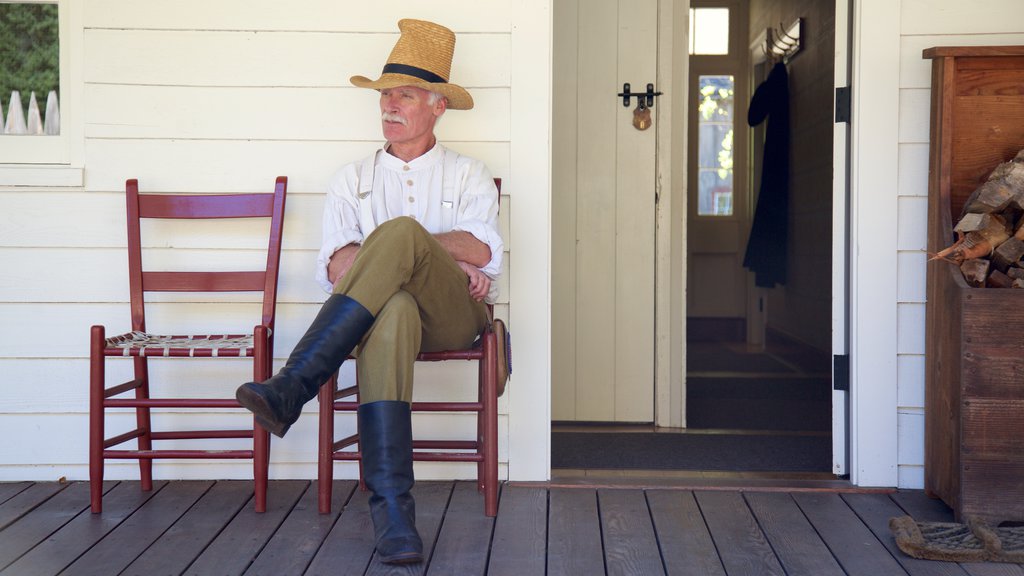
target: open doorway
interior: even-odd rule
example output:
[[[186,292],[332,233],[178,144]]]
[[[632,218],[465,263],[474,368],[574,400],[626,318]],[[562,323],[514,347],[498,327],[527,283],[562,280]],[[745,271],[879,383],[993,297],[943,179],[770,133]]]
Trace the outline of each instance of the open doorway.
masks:
[[[832,64],[834,57],[834,6],[812,7],[796,0],[651,2],[556,0],[554,4],[553,289],[553,476],[568,468],[611,468],[626,474],[648,470],[761,472],[780,462],[776,451],[814,455],[812,464],[780,471],[827,475],[831,470],[830,320],[831,316]],[[798,18],[807,24],[802,52],[788,63],[794,68],[794,132],[802,138],[791,158],[805,163],[794,173],[793,212],[787,231],[790,276],[778,287],[759,291],[742,263],[757,199],[760,151],[751,146],[758,133],[746,127],[747,102],[768,69],[751,58],[750,45],[765,28]],[[691,82],[675,82],[686,90],[687,111],[646,133],[630,121],[639,113],[635,99],[623,107],[624,82],[640,93],[651,83],[656,92],[669,85],[624,63],[623,46],[639,55],[624,57],[632,62],[665,58],[664,42],[623,39],[624,32],[653,29],[628,19],[601,33],[586,22],[599,14],[608,20],[648,13],[657,32],[659,13],[667,4],[690,15],[677,19],[674,34],[694,40],[712,24],[702,24],[695,10],[726,8],[726,55],[709,55],[704,63],[686,52],[685,42],[670,57],[690,62],[681,68]],[[686,270],[662,295],[662,284],[653,277],[656,266],[625,272],[631,292],[612,274],[603,281],[582,281],[583,274],[592,274],[594,254],[633,266],[646,263],[647,254],[631,262],[632,253],[615,248],[599,253],[585,241],[627,238],[655,247],[666,188],[620,176],[608,164],[658,176],[671,172],[683,193],[668,220],[685,248],[673,261]],[[672,378],[674,397],[655,386],[656,359],[665,351],[688,360]],[[656,130],[680,130],[670,155],[635,144]],[[719,165],[687,166],[686,148],[695,156],[703,147],[691,137],[703,131],[715,135],[707,149]],[[670,302],[679,328],[669,339],[652,337],[662,324],[661,302]],[[652,201],[653,217],[619,219],[622,206]],[[713,113],[703,128],[696,119],[714,105],[719,111],[731,105],[731,128]],[[559,461],[567,453],[579,455],[587,451],[605,460],[598,464]],[[644,392],[615,394],[606,382],[621,379]],[[582,164],[597,148],[612,152],[592,169]],[[588,437],[588,445],[561,446],[562,433]],[[812,259],[821,275],[807,280],[800,258]],[[637,400],[645,411],[619,410],[618,399]],[[642,369],[619,369],[623,353],[630,361],[643,363]],[[644,333],[640,338],[622,330],[622,320]],[[597,88],[583,86],[597,76],[607,77]],[[637,318],[658,318],[658,326],[636,322]],[[597,231],[580,230],[605,217]],[[707,199],[694,196],[706,180]],[[809,398],[800,396],[807,384],[815,388]],[[598,137],[596,127],[605,125],[608,135]],[[821,248],[803,249],[809,238]],[[602,195],[617,185],[612,201]],[[714,67],[731,58],[730,68]],[[803,416],[791,409],[800,403]]]
[[[831,300],[832,296],[833,71],[835,32],[835,4],[778,0],[746,3],[721,0],[693,0],[696,49],[691,51],[690,81],[700,103],[690,114],[687,339],[687,428],[692,432],[716,433],[761,446],[774,454],[776,471],[832,474]],[[708,19],[735,18],[730,30],[748,32],[727,46],[701,41],[701,12]],[[734,462],[734,469],[759,472],[743,462]]]

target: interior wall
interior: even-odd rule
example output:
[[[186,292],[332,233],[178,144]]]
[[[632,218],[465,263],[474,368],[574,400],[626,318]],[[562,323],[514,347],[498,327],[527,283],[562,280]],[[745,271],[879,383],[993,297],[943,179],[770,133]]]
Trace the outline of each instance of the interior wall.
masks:
[[[804,48],[788,62],[790,102],[790,161],[788,279],[785,285],[768,290],[767,323],[769,331],[775,331],[827,352],[831,349],[832,204],[833,150],[835,3],[818,0],[750,0],[750,43],[768,27],[788,26],[797,18],[803,18],[802,40]]]

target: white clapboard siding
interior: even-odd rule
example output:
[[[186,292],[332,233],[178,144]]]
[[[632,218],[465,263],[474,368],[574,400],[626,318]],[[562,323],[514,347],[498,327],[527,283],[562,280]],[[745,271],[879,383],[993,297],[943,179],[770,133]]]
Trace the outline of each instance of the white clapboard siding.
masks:
[[[295,3],[287,3],[276,0],[219,0],[213,3],[203,0],[178,0],[174,2],[129,0],[90,0],[85,11],[84,21],[87,28],[195,29],[204,30],[283,30],[306,31],[388,32],[395,30],[398,18],[415,18],[436,21],[460,34],[486,32],[510,32],[513,8],[511,0],[489,0],[485,3],[475,0],[391,0],[384,9],[378,4],[360,4],[330,0],[307,0]],[[501,66],[507,68],[509,61],[501,61]]]
[[[111,336],[128,330],[124,180],[137,177],[142,193],[205,193],[270,192],[277,175],[289,177],[275,339],[275,369],[279,368],[327,296],[312,279],[325,194],[330,177],[345,163],[360,160],[382,143],[375,92],[349,86],[349,75],[376,76],[397,36],[396,16],[431,19],[453,28],[460,35],[451,79],[471,89],[477,108],[447,113],[437,128],[439,139],[454,150],[479,158],[504,182],[500,220],[508,248],[513,184],[511,177],[512,6],[509,0],[481,3],[468,0],[400,1],[387,9],[317,0],[291,5],[274,0],[180,1],[86,0],[84,10],[82,85],[84,177],[68,188],[0,188],[0,256],[6,271],[0,278],[0,324],[18,328],[0,333],[0,434],[34,433],[40,441],[0,447],[0,479],[87,478],[88,327],[102,323]],[[161,267],[177,267],[181,259],[202,260],[204,269],[244,269],[262,265],[266,224],[244,221],[213,225],[164,221],[146,224],[144,259]],[[161,332],[250,331],[260,313],[255,294],[186,295],[160,294],[149,307],[148,329]],[[223,397],[252,375],[245,360],[152,361],[153,395],[174,391],[197,397]],[[312,402],[286,439],[273,439],[271,478],[314,478],[316,471],[316,402]],[[476,363],[456,362],[416,365],[416,400],[469,399],[475,394]],[[156,476],[164,478],[252,478],[249,461],[157,461]],[[475,437],[474,418],[463,414],[416,415],[415,430],[443,438]],[[159,419],[183,423],[185,428],[203,428],[222,422],[245,424],[251,419],[240,411],[209,409],[194,411],[162,410]],[[416,463],[418,478],[472,478],[477,470],[473,464]],[[508,477],[508,401],[515,383],[499,402],[499,475]],[[509,318],[510,253],[506,253],[497,317]],[[108,361],[108,385],[129,379],[131,361]],[[107,478],[138,478],[136,464],[113,462],[107,464]],[[110,418],[111,430],[129,428],[133,417],[123,412]],[[354,430],[354,416],[338,416],[339,434]],[[355,477],[355,464],[336,464],[338,478]],[[340,371],[343,384],[355,382],[352,363]],[[28,392],[46,386],[47,395]]]
[[[0,420],[0,434],[7,438],[32,436],[36,442],[7,442],[0,444],[0,480],[4,480],[4,469],[13,462],[21,466],[50,466],[68,479],[88,477],[81,455],[87,452],[88,434],[83,432],[88,429],[88,414],[68,414],[57,420],[45,419],[29,414],[11,414]],[[315,414],[304,414],[283,439],[274,437],[271,441],[272,477],[284,477],[276,470],[278,463],[301,463],[309,465],[303,475],[297,477],[309,479],[315,477],[317,422]],[[186,414],[158,412],[154,414],[154,430],[173,428],[193,430],[221,427],[242,429],[251,425],[252,417],[240,411],[232,413]],[[475,437],[475,427],[470,419],[453,419],[449,413],[415,414],[413,421],[414,434],[440,439],[464,439]],[[178,471],[187,461],[160,461],[164,466],[158,477],[166,479],[226,477],[251,479],[252,465],[250,461],[238,461],[237,473],[229,476],[218,476],[200,469],[195,472],[198,476],[179,475]],[[106,479],[138,479],[138,465],[109,461],[106,467]],[[108,415],[106,423],[111,436],[134,428],[135,416],[126,412]],[[355,416],[350,414],[336,416],[336,431],[339,436],[355,431]],[[159,446],[170,448],[199,448],[210,444],[203,441],[162,441]],[[244,448],[249,444],[243,439],[219,440],[218,448]],[[499,436],[505,438],[507,433],[507,415],[499,417]],[[475,477],[475,464],[454,477],[465,478]],[[507,462],[507,445],[499,441],[499,460]],[[57,423],[58,429],[43,434],[44,427]],[[417,477],[423,479],[420,475],[420,463],[416,463]],[[444,466],[448,473],[460,468]],[[134,447],[134,442],[128,442],[125,447]],[[356,470],[350,470],[350,478]]]
[[[85,49],[89,52],[122,54],[119,60],[90,59],[86,61],[85,82],[92,83],[197,86],[306,87],[350,87],[350,76],[361,75],[376,78],[380,71],[380,63],[368,64],[365,57],[348,58],[346,54],[369,55],[387,54],[399,37],[396,27],[394,33],[350,34],[339,32],[223,31],[135,30],[86,30]],[[508,61],[510,54],[510,35],[506,33],[466,34],[457,39],[457,57],[453,62],[451,78],[467,89],[510,86],[509,69],[490,65],[494,60]]]
[[[7,267],[0,279],[0,290],[8,303],[87,303],[91,302],[128,303],[127,253],[124,248],[67,249],[63,248],[0,248],[0,259]],[[314,280],[312,272],[317,252],[313,250],[283,251],[278,286],[278,302],[320,303],[328,296]],[[263,269],[264,254],[257,251],[182,250],[182,255],[211,264],[206,269]],[[201,298],[207,302],[258,302],[262,296],[258,293],[206,293]],[[170,292],[149,294],[149,302],[187,302],[197,300],[197,295]],[[499,280],[499,302],[508,302],[509,264],[507,254],[503,264],[504,273]],[[144,259],[158,263],[167,250],[145,250]],[[72,277],[74,289],[69,291],[69,281]],[[243,266],[247,261],[253,263],[251,267]]]
[[[57,248],[123,248],[127,247],[124,193],[53,193],[48,195],[53,203],[47,207],[39,206],[38,197],[22,193],[0,192],[0,204],[6,208],[0,211],[0,246],[32,248],[52,247]],[[237,220],[218,224],[159,221],[147,222],[143,234],[143,247],[160,246],[145,234],[150,231],[159,239],[176,230],[188,231],[186,235],[178,234],[174,240],[176,248],[260,250],[266,247],[265,221]],[[283,248],[285,253],[295,250],[305,250],[318,251],[321,243],[321,220],[324,201],[324,195],[289,195],[286,201]],[[506,249],[509,245],[507,234],[512,206],[509,197],[504,197],[499,215],[499,224],[506,235]]]
[[[87,84],[84,93],[84,104],[87,111],[85,129],[87,138],[146,138],[328,140],[344,139],[378,142],[382,135],[374,91],[357,88],[264,88],[152,86]],[[510,93],[508,88],[482,88],[473,91],[475,109],[445,115],[436,128],[439,140],[504,141],[509,140]],[[499,121],[480,121],[484,118],[503,119]]]
[[[296,230],[290,226],[298,195],[309,193],[324,194],[331,176],[344,164],[362,159],[383,143],[378,134],[377,140],[365,142],[325,141],[187,140],[140,139],[89,139],[85,151],[90,176],[86,183],[86,191],[119,192],[122,206],[125,180],[132,177],[140,179],[140,192],[258,192],[271,190],[276,176],[285,174],[289,179],[287,206],[286,242]],[[503,190],[510,191],[509,143],[505,142],[464,142],[445,140],[444,144],[455,151],[468,154],[484,162],[494,177],[504,178]],[[319,234],[319,214],[315,226],[309,233]],[[343,130],[337,137],[345,137],[349,133]],[[188,167],[174,171],[167,167]],[[445,121],[460,113],[452,112]],[[322,197],[317,201],[322,209]],[[508,204],[503,200],[503,210]]]
[[[983,46],[1024,44],[1024,36],[1018,19],[997,17],[1015,12],[1019,5],[1013,0],[981,0],[969,4],[928,0],[902,0],[901,5],[899,137],[898,230],[897,312],[898,316],[897,363],[898,415],[897,456],[899,486],[905,488],[923,488],[924,406],[925,359],[924,355],[926,263],[925,244],[927,225],[927,190],[932,60],[922,59],[922,50],[936,46]]]

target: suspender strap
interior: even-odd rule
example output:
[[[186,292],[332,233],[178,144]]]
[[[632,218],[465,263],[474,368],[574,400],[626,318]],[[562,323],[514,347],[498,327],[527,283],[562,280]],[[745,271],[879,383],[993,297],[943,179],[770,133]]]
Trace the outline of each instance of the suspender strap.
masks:
[[[372,232],[374,221],[372,209],[372,193],[376,162],[378,151],[363,160],[360,171],[358,196],[361,214],[360,220],[364,238]]]
[[[450,150],[446,149],[444,153],[442,179],[443,177],[442,206],[442,229],[445,231],[451,231],[454,225],[454,215],[455,207],[454,203],[457,183],[456,162],[458,154]]]

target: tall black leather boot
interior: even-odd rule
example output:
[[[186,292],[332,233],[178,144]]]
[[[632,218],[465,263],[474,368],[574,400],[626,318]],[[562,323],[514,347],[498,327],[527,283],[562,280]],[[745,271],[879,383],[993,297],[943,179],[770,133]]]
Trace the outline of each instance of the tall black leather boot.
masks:
[[[279,437],[283,436],[300,415],[302,406],[317,395],[319,388],[342,364],[372,325],[375,318],[361,304],[345,295],[332,294],[324,304],[314,320],[294,349],[279,373],[262,383],[248,382],[236,390],[236,398],[241,405],[254,413],[257,422],[267,430]]]
[[[358,406],[358,421],[364,480],[367,486],[373,493],[369,501],[372,521],[374,526],[377,552],[382,562],[396,564],[421,562],[423,558],[422,542],[415,526],[415,503],[410,491],[414,483],[412,455],[411,411],[408,403],[401,401],[378,401]]]

